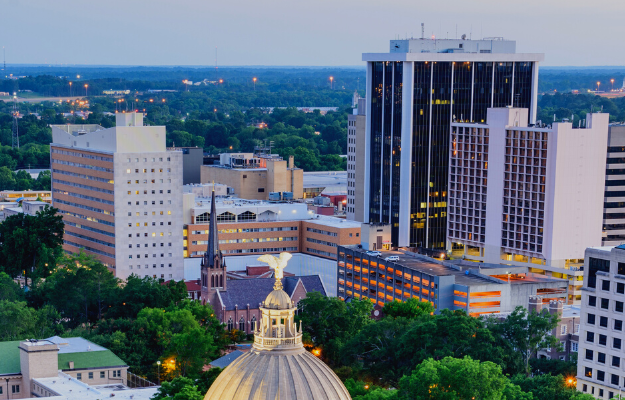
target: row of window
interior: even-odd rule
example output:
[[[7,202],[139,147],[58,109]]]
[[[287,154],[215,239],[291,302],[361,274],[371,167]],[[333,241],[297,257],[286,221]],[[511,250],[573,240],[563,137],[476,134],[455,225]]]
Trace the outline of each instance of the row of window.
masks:
[[[319,255],[328,257],[332,257],[332,258],[336,257],[336,253],[332,253],[324,251],[311,248],[306,248],[306,250],[307,252]]]
[[[100,234],[108,236],[113,237],[116,235],[113,233],[98,229],[87,226],[85,226],[71,222],[65,220],[64,224],[70,226],[94,232]]]
[[[614,301],[614,311],[617,312],[623,313],[624,309],[624,301]],[[606,298],[600,298],[600,308],[605,310],[609,310],[610,306],[610,300]],[[597,296],[589,296],[588,301],[588,305],[592,307],[597,307]],[[608,283],[609,285],[609,281],[602,281]]]
[[[161,162],[163,161],[163,157],[159,157],[157,161]],[[152,162],[156,162],[156,158],[154,157],[150,159]],[[138,162],[141,160],[138,158],[134,158],[134,162]],[[127,162],[133,162],[131,158],[127,158]],[[143,158],[143,162],[148,162],[148,158]],[[170,161],[170,157],[167,157],[166,160],[168,162]]]
[[[140,171],[143,173],[148,173],[148,171],[148,169],[144,168],[145,169],[135,169],[134,172],[136,173],[140,173]],[[156,171],[156,169],[155,168],[151,168],[149,171],[151,173],[155,173]],[[133,171],[130,168],[125,171],[129,174]],[[158,171],[160,173],[164,172],[164,170],[163,168],[159,168]],[[167,172],[171,172],[171,168],[167,168]],[[128,181],[129,184],[132,181]]]
[[[161,216],[165,215],[165,211],[162,211],[162,210],[158,212]],[[152,216],[156,216],[157,211],[152,211],[151,214]],[[171,215],[171,211],[167,209],[166,214],[167,215]],[[143,215],[144,216],[148,216],[148,212],[144,210]],[[135,216],[141,216],[141,213],[139,212],[135,212]],[[132,216],[132,212],[128,212],[128,216]],[[162,200],[161,203],[162,205]]]
[[[337,244],[335,243],[324,241],[308,237],[305,239],[309,242],[323,245],[331,247],[337,247]]]
[[[60,180],[56,179],[52,179],[52,183],[56,183],[80,188],[110,194],[114,194],[114,191],[100,188],[88,185],[84,185],[67,181]]]
[[[112,258],[115,258],[115,255],[110,253],[105,252],[97,249],[86,246],[73,242],[64,239],[64,243],[68,245],[70,245],[93,253],[98,254]]]
[[[239,320],[237,329],[241,331],[246,331],[245,322],[245,320],[242,316]],[[251,320],[247,322],[250,324],[250,331],[255,331],[256,327],[256,318],[254,315]],[[235,326],[232,317],[230,317],[227,323],[227,330],[231,331],[232,330],[233,330]]]
[[[100,379],[102,379],[106,378],[106,372],[104,371],[100,371],[99,375],[100,377]],[[94,379],[94,372],[88,372],[88,379],[90,380]],[[121,371],[113,371],[114,375],[114,377],[121,377]],[[77,380],[82,380],[82,373],[77,373]]]
[[[149,264],[145,264],[144,269],[148,269],[149,268]],[[152,268],[157,268],[157,264],[152,264]],[[136,269],[141,269],[141,265],[136,265]],[[164,268],[165,265],[164,264],[160,264],[160,268]],[[129,265],[129,269],[131,270],[133,269],[133,265]],[[169,263],[168,266],[169,267],[171,268],[172,267],[172,263]],[[171,275],[170,276],[171,278]]]
[[[11,389],[13,394],[17,394],[20,393],[20,386],[19,384],[17,385],[11,385]],[[0,386],[0,395],[4,394],[3,393],[3,388],[4,387]],[[7,391],[8,389],[8,378],[7,380]]]
[[[93,222],[104,224],[104,225],[115,226],[114,222],[111,222],[95,218],[96,217],[91,217],[80,214],[67,211],[60,211],[60,213],[69,216],[82,219]],[[69,224],[66,221],[65,224]]]
[[[144,179],[142,183],[145,184],[152,183],[150,184],[162,183],[160,184],[164,183],[164,179],[159,179],[159,182],[156,182],[156,179],[152,179],[150,180]],[[141,180],[135,180],[135,184],[141,184],[140,181]],[[127,184],[132,184],[132,180],[127,180]],[[171,182],[171,179],[168,179],[169,183]]]
[[[599,319],[599,326],[604,328],[608,328],[608,324],[609,320],[608,317],[604,316],[600,316]],[[613,329],[617,331],[622,331],[623,327],[623,322],[622,320],[614,319]],[[587,314],[587,323],[590,325],[595,325],[596,323],[596,315],[594,314]]]
[[[114,184],[114,180],[110,179],[103,178],[82,174],[67,171],[56,169],[52,169],[53,174],[59,174],[64,175],[81,178],[84,179],[92,180],[105,183]]]
[[[225,254],[230,254],[253,253],[273,253],[282,252],[297,251],[298,247],[283,247],[281,248],[270,248],[248,249],[243,249],[223,250],[222,252]],[[198,255],[202,255],[206,252],[193,252]]]
[[[160,257],[164,259],[165,255],[164,253],[160,253]],[[136,257],[137,259],[141,259],[141,254],[137,254]],[[142,258],[149,258],[149,254],[144,254],[144,257]],[[157,254],[153,253],[151,257],[156,258],[157,256]],[[168,257],[172,257],[172,253],[168,253]],[[133,258],[133,255],[129,255],[128,258],[131,259]]]
[[[307,230],[309,232],[317,233],[335,237],[338,236],[338,233],[334,232],[327,231],[313,228],[308,227]]]
[[[115,248],[115,244],[100,240],[96,239],[92,237],[68,231],[65,231],[64,234],[66,236],[70,236],[85,240],[102,245],[113,248]]]
[[[85,195],[75,193],[62,190],[58,189],[55,189],[51,192],[55,193],[59,193],[60,194],[92,201],[103,203],[103,204],[114,205],[114,201],[106,200],[101,198]]]
[[[142,247],[141,246],[140,242],[139,244],[138,242],[135,247],[138,248]],[[164,247],[164,243],[162,242],[160,242],[160,247]],[[156,244],[157,243],[152,243],[152,247],[157,247]],[[133,248],[133,244],[129,244],[128,246],[129,248]],[[148,247],[148,243],[144,243],[144,247]],[[169,244],[168,242],[168,247],[170,247],[172,246],[171,241]]]
[[[87,164],[77,163],[62,160],[52,159],[52,163],[56,163],[57,164],[77,167],[104,172],[112,173],[115,171],[111,168],[105,168]]]
[[[140,190],[137,190],[133,193],[136,195],[145,194],[145,195],[149,194],[148,191],[149,190],[143,190],[143,192],[142,194]],[[127,191],[128,196],[133,194],[132,191]],[[151,190],[151,194],[156,194],[156,192],[155,190]],[[159,190],[159,194],[163,194],[163,190]],[[171,192],[171,190],[167,190],[167,193],[170,194]],[[169,181],[171,181],[170,179]]]
[[[137,222],[135,223],[136,227],[140,227],[141,222]],[[143,225],[143,227],[147,227],[148,226],[148,222],[144,222]],[[156,222],[154,221],[152,221],[151,226],[156,226]],[[164,226],[164,221],[160,221],[159,225],[162,226]],[[131,228],[133,223],[129,222],[128,225],[129,228]],[[167,225],[171,225],[171,221],[169,221],[168,220]],[[131,234],[129,234],[129,237],[131,237]],[[139,235],[138,233],[137,236]],[[147,234],[146,235],[147,237]]]
[[[295,226],[288,227],[280,227],[258,228],[248,228],[226,229],[221,229],[217,232],[221,234],[242,233],[252,233],[263,232],[286,231],[297,231],[299,227]],[[207,230],[197,230],[190,233],[196,235],[201,234],[208,235],[209,231]]]
[[[615,374],[610,374],[610,384],[617,386],[620,386],[621,379],[619,375]],[[605,382],[606,378],[605,371],[601,370],[596,370],[596,374],[594,376],[597,380],[601,382]],[[584,375],[589,378],[593,378],[593,369],[590,367],[585,367]],[[601,392],[599,396],[604,396]],[[625,378],[623,381],[625,385]],[[586,391],[585,387],[583,391]],[[600,391],[603,392],[603,390]]]
[[[90,154],[66,150],[62,150],[54,148],[52,150],[51,148],[51,153],[67,155],[71,156],[84,158],[89,159],[109,162],[113,162],[113,157],[98,156]]]

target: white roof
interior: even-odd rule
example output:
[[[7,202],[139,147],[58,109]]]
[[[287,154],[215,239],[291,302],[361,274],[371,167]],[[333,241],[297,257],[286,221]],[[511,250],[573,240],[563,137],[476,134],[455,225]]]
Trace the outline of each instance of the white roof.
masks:
[[[48,378],[37,378],[32,380],[61,396],[57,396],[47,397],[47,399],[56,400],[100,400],[113,397],[118,400],[149,400],[157,391],[159,387],[140,388],[132,389],[120,384],[91,386],[59,371],[58,377]]]
[[[346,219],[328,216],[320,215],[316,215],[317,218],[313,218],[310,222],[330,227],[339,228],[361,228],[361,223]]]
[[[303,188],[316,187],[338,187],[346,189],[347,185],[347,171],[331,171],[327,172],[303,172]]]

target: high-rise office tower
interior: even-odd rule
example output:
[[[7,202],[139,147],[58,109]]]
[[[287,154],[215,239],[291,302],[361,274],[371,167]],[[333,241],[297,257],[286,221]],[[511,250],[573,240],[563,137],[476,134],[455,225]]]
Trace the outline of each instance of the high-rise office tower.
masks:
[[[363,198],[364,222],[390,224],[392,228],[392,244],[399,246],[412,246],[444,249],[446,240],[449,145],[450,126],[452,121],[473,122],[485,122],[487,108],[511,106],[529,108],[529,123],[535,123],[538,64],[545,57],[541,54],[516,54],[516,42],[498,38],[480,40],[454,40],[420,39],[391,40],[389,53],[364,53],[362,59],[367,62],[367,94],[364,167],[363,181],[355,184],[365,188]]]
[[[448,222],[448,242],[464,247],[464,259],[489,263],[523,266],[533,272],[569,280],[568,301],[574,303],[580,300],[583,271],[580,270],[586,248],[601,245],[601,231],[606,149],[609,114],[587,114],[585,128],[574,127],[570,122],[554,123],[550,126],[527,126],[528,110],[519,108],[489,109],[486,123],[452,123],[450,155]]]
[[[354,220],[360,222],[364,221],[364,211],[363,207],[364,191],[364,186],[362,183],[364,180],[364,154],[366,118],[365,112],[366,108],[366,99],[358,97],[356,106],[353,110],[353,114],[348,116],[347,159],[347,196],[346,213],[347,219]]]
[[[614,124],[609,127],[608,137],[605,182],[605,193],[603,223],[603,238],[602,242],[604,246],[614,246],[625,243],[625,125],[621,124]]]
[[[166,151],[164,126],[143,126],[143,113],[118,113],[116,117],[116,127],[106,129],[98,125],[52,125],[53,142],[51,146],[52,188],[53,206],[59,209],[65,223],[64,250],[73,253],[81,251],[94,256],[114,271],[117,277],[124,279],[132,274],[174,280],[183,280],[182,197],[182,151]]]

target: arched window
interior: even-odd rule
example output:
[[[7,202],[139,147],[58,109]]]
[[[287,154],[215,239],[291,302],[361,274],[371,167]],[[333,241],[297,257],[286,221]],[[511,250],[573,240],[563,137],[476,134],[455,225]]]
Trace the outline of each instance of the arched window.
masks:
[[[252,221],[256,221],[256,214],[252,212],[248,211],[246,211],[238,215],[238,219],[237,217],[238,222]]]
[[[245,326],[245,321],[243,317],[241,317],[239,321],[239,330],[244,332],[246,331]]]
[[[252,332],[255,332],[256,330],[256,318],[254,315],[251,320],[251,323],[250,328]]]
[[[210,213],[208,212],[206,212],[196,216],[195,221],[196,219],[196,223],[201,223],[210,222]]]
[[[235,214],[229,212],[225,212],[221,214],[219,214],[216,218],[217,222],[234,222],[236,221],[236,217]]]
[[[211,288],[214,288],[215,286],[215,278],[214,280],[215,276],[213,274],[211,277]]]
[[[230,317],[227,323],[227,330],[229,330],[230,331],[234,329],[234,323],[231,317]]]
[[[220,275],[219,278],[219,283],[220,281],[219,287],[223,287],[223,275]]]

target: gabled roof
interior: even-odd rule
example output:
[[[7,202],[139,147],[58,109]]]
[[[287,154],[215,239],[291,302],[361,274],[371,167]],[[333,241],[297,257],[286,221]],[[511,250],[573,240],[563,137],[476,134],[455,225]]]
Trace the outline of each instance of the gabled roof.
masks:
[[[245,353],[239,350],[236,350],[232,352],[209,363],[212,367],[225,368],[231,364],[232,362]]]
[[[227,290],[223,291],[219,291],[219,297],[222,305],[227,310],[234,310],[236,305],[240,309],[245,309],[249,303],[250,309],[256,309],[267,297],[273,291],[273,287],[275,280],[272,278],[258,278],[256,279],[228,280],[227,285]],[[299,282],[303,285],[307,292],[317,291],[327,296],[327,294],[322,283],[321,278],[317,275],[294,277],[287,277],[283,278],[283,289],[291,298]]]
[[[58,368],[61,370],[70,370],[69,362],[74,362],[74,370],[79,369],[84,369],[110,367],[124,367],[128,365],[110,350],[106,350],[104,351],[92,351],[76,353],[58,353]]]

